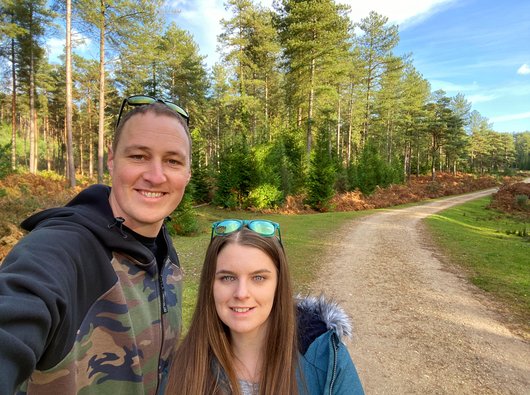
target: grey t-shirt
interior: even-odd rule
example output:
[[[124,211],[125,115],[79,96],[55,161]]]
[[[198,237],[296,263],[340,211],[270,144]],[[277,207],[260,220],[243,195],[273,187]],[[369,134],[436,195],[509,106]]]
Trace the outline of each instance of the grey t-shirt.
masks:
[[[240,387],[242,395],[257,395],[259,392],[259,383],[253,383],[246,381],[242,380],[238,380],[239,382]]]

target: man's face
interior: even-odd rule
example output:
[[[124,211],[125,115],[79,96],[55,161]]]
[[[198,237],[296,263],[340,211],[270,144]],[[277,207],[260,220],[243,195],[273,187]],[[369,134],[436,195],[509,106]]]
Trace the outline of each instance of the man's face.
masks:
[[[155,237],[161,228],[164,218],[174,211],[180,202],[190,178],[190,146],[186,132],[177,119],[148,112],[143,114],[138,114],[129,119],[122,130],[122,134],[114,151],[110,150],[107,163],[112,179],[112,189],[109,200],[114,216],[124,218],[126,226],[139,234],[149,237]]]

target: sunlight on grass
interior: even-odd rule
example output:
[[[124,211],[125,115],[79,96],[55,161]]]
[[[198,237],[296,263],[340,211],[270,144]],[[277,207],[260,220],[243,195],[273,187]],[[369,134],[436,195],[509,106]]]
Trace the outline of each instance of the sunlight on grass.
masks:
[[[530,225],[528,221],[486,208],[490,201],[489,197],[475,200],[459,206],[451,208],[426,219],[427,224],[435,240],[447,256],[455,263],[463,266],[469,273],[471,281],[477,286],[493,294],[511,307],[516,315],[527,325],[530,319],[530,238],[516,235],[514,231],[524,229],[530,229]]]

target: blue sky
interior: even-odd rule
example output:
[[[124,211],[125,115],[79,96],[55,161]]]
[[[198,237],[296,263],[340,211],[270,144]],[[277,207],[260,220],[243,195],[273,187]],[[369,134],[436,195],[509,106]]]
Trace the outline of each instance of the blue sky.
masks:
[[[395,53],[399,55],[411,52],[414,66],[431,84],[432,90],[442,89],[451,97],[461,92],[472,104],[472,108],[491,121],[494,130],[508,132],[530,131],[530,0],[394,0],[378,1],[343,0],[339,3],[349,4],[352,9],[351,18],[356,22],[373,10],[388,17],[390,23],[399,25],[400,41]],[[190,31],[199,45],[203,54],[208,55],[207,62],[210,66],[219,58],[215,51],[217,35],[221,32],[217,21],[229,17],[223,9],[223,0],[177,0],[174,4],[182,11],[176,19],[179,26]],[[264,0],[260,3],[269,7],[272,0]]]
[[[357,0],[343,0],[338,2],[350,5],[352,21],[357,21],[366,16],[371,9],[388,17],[390,22],[399,26],[400,43],[395,51],[396,56],[411,53],[415,68],[430,82],[432,90],[443,89],[449,97],[461,93],[472,103],[472,108],[491,121],[494,130],[501,132],[513,132],[530,131],[530,0],[373,0],[364,2]],[[175,19],[179,27],[191,32],[199,46],[208,66],[212,66],[220,57],[216,52],[217,36],[221,31],[219,21],[230,17],[223,8],[224,0],[174,0],[167,2],[181,11]],[[270,6],[273,0],[260,0],[261,5]],[[49,46],[60,46],[61,41],[56,39]],[[84,47],[87,52],[91,46],[88,41]]]

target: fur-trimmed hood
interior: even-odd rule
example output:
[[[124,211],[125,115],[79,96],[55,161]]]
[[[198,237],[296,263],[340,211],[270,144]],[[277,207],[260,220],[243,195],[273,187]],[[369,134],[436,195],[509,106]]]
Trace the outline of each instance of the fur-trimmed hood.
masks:
[[[333,330],[340,339],[352,337],[352,326],[350,318],[338,303],[321,295],[317,297],[313,296],[304,297],[300,296],[296,297],[297,307],[298,332],[300,352],[304,355],[311,343],[318,337],[329,330]]]

